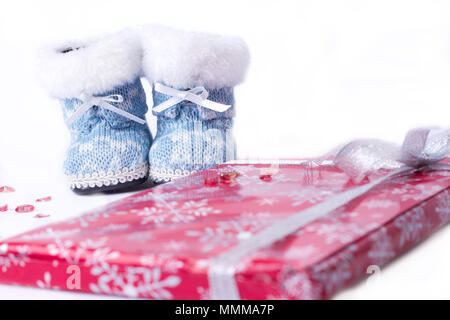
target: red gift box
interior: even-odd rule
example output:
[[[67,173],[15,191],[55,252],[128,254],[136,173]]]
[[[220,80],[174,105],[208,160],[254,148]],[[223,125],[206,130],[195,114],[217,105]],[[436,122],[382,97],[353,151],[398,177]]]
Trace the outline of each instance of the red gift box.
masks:
[[[211,267],[214,259],[253,237],[281,219],[300,213],[357,186],[339,169],[331,167],[307,168],[299,163],[274,166],[267,164],[226,164],[131,196],[71,220],[46,226],[0,242],[0,282],[38,287],[157,299],[211,299]],[[450,173],[446,171],[417,172],[374,188],[358,198],[297,230],[282,239],[242,257],[236,265],[232,274],[240,299],[325,299],[366,276],[371,266],[381,267],[424,239],[438,228],[450,221]]]

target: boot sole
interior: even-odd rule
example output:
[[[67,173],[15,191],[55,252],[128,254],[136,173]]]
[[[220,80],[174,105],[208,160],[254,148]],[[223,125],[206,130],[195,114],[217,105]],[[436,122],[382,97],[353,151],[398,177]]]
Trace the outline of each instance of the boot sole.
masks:
[[[178,179],[183,178],[196,173],[198,171],[194,170],[190,171],[186,170],[179,170],[181,169],[173,170],[158,169],[151,167],[150,166],[150,171],[149,175],[151,180],[156,184],[161,184],[173,181]]]
[[[98,192],[108,192],[127,191],[127,190],[143,183],[147,181],[149,174],[149,168],[148,163],[143,163],[131,169],[127,168],[123,168],[113,172],[103,173],[105,172],[82,175],[77,176],[73,175],[69,177],[70,186],[73,191],[78,194],[88,194]]]
[[[141,185],[147,181],[148,177],[143,177],[145,178],[142,178],[127,182],[123,183],[119,183],[115,185],[112,185],[99,187],[78,188],[72,189],[73,192],[79,195],[84,195],[103,192],[104,193],[111,193],[120,192],[135,191],[131,189],[133,189],[137,186]]]

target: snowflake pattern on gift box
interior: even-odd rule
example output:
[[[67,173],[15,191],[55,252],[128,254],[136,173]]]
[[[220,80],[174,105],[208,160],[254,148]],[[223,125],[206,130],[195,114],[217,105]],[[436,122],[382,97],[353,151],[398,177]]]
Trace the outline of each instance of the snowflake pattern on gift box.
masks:
[[[83,215],[65,221],[69,224],[79,224],[80,227],[85,228],[92,224],[95,224],[98,220],[103,219],[107,219],[115,215],[125,215],[129,213],[125,211],[118,211],[116,202],[105,206],[91,213]]]
[[[167,222],[167,221],[176,223],[179,222],[190,222],[193,218],[182,214],[177,207],[178,205],[178,201],[167,201],[162,197],[158,195],[154,194],[154,198],[155,200],[152,207],[145,207],[141,209],[132,209],[128,212],[135,214],[145,217],[141,220],[141,224],[155,223],[155,224]]]
[[[295,260],[304,259],[309,257],[315,253],[317,252],[317,248],[313,245],[305,245],[303,246],[299,246],[301,247],[294,246],[290,248],[285,252],[284,256],[286,259]]]
[[[386,190],[381,193],[387,194],[385,193],[387,192],[393,195],[398,195],[401,201],[404,202],[412,200],[415,201],[419,201],[427,198],[435,194],[441,190],[441,187],[437,185],[417,184],[404,183],[401,187],[397,187],[390,190]]]
[[[71,240],[62,240],[59,238],[55,238],[55,239],[54,243],[51,243],[47,245],[47,249],[48,253],[52,256],[57,257],[66,261],[70,264],[78,264],[79,260],[79,255],[83,253],[85,251],[83,250],[77,250],[78,252],[73,257],[71,256],[72,252],[71,248],[74,246],[74,242]]]
[[[59,238],[55,238],[54,242],[47,245],[47,250],[50,255],[64,260],[69,264],[77,265],[80,264],[81,259],[84,258],[84,266],[91,266],[109,260],[119,258],[120,254],[117,252],[106,246],[108,239],[107,237],[103,237],[97,240],[86,239],[75,244],[72,240],[64,240]]]
[[[153,235],[151,231],[147,230],[143,231],[138,231],[128,234],[127,233],[126,239],[127,241],[141,243],[145,243],[150,240],[153,239]]]
[[[296,182],[300,182],[300,179],[291,175],[289,175],[282,173],[277,173],[273,175],[272,176],[272,182],[283,184],[284,183]]]
[[[197,288],[197,292],[199,296],[200,300],[211,300],[211,294],[209,289],[201,286],[200,286],[198,287]]]
[[[161,190],[163,193],[177,191],[182,191],[186,189],[190,189],[196,187],[203,186],[204,184],[204,180],[202,175],[190,175],[192,176],[185,177],[178,179],[177,178],[177,183],[172,183],[166,184],[161,186]]]
[[[311,268],[311,279],[316,281],[321,284],[327,296],[330,296],[331,294],[344,287],[347,282],[351,280],[355,272],[352,264],[355,258],[354,253],[357,249],[357,245],[349,245],[346,249],[324,261],[316,265]]]
[[[208,199],[203,199],[198,201],[194,200],[186,201],[180,206],[178,201],[167,201],[158,197],[153,206],[151,207],[146,207],[139,209],[130,209],[129,212],[143,217],[140,224],[145,225],[150,223],[159,224],[167,222],[176,223],[185,223],[193,221],[201,217],[206,217],[212,214],[219,214],[221,211],[210,206],[208,206]]]
[[[37,280],[36,283],[37,287],[45,289],[59,289],[59,287],[57,286],[52,285],[51,282],[52,277],[50,271],[49,273],[48,271],[44,273],[43,278],[44,279]]]
[[[398,218],[394,222],[395,226],[400,229],[400,233],[399,248],[403,248],[407,244],[411,243],[415,244],[421,240],[421,231],[425,228],[424,221],[425,212],[422,207],[418,207],[409,211],[405,214]]]
[[[140,224],[144,225],[149,224],[159,224],[164,222],[172,216],[176,219],[179,216],[178,211],[172,211],[169,213],[165,213],[164,207],[161,203],[157,203],[152,207],[146,207],[138,209],[131,209],[129,212],[138,216],[143,217],[140,221]]]
[[[36,232],[33,232],[29,234],[26,234],[19,236],[19,239],[25,241],[29,241],[42,240],[69,237],[77,234],[82,230],[78,228],[62,230],[54,230],[51,228],[46,228],[45,230]]]
[[[183,212],[184,212],[192,216],[199,217],[205,217],[211,214],[220,214],[222,210],[214,209],[213,207],[209,207],[208,204],[208,199],[203,199],[199,201],[188,201],[183,204],[182,208]]]
[[[276,194],[283,195],[287,195],[287,197],[291,198],[292,202],[291,206],[295,207],[303,205],[305,203],[309,203],[314,204],[319,203],[323,201],[334,194],[333,190],[319,189],[312,187],[304,187],[299,190],[290,191],[286,194],[283,192],[279,192]]]
[[[162,192],[162,190],[158,189],[153,189],[142,195],[140,195],[134,196],[130,198],[130,202],[134,204],[143,203],[151,201],[156,201],[160,199],[167,200],[165,201],[172,200],[180,200],[185,198],[185,196],[181,194],[180,194],[179,190],[175,190],[166,192]]]
[[[436,212],[438,215],[441,222],[441,226],[447,224],[450,220],[450,192],[447,190],[441,194],[439,197],[438,203],[436,208]]]
[[[332,244],[336,242],[343,244],[347,244],[351,242],[356,238],[363,235],[379,226],[378,224],[373,222],[364,225],[360,225],[356,223],[348,222],[342,222],[334,220],[330,221],[325,221],[307,226],[303,229],[307,232],[313,233],[324,238],[326,244]]]
[[[379,266],[379,267],[383,266],[394,258],[396,255],[391,237],[387,234],[387,230],[383,227],[372,234],[369,238],[371,245],[369,250],[367,254],[373,264]]]
[[[6,272],[10,268],[14,266],[22,267],[23,269],[30,260],[28,256],[28,245],[18,246],[17,249],[17,253],[9,252],[9,247],[7,243],[0,244],[0,267],[2,272]]]
[[[105,262],[103,261],[117,260],[121,254],[117,251],[115,251],[109,247],[99,247],[92,251],[92,253],[86,255],[86,259],[84,263],[85,266],[95,266]]]
[[[432,171],[428,173],[427,174],[431,177],[450,177],[450,170],[443,170],[441,171]]]
[[[240,175],[244,176],[248,176],[249,174],[259,170],[259,168],[258,167],[254,165],[249,164],[247,165],[234,165],[236,166],[229,165],[227,168],[231,170],[239,172]],[[223,171],[223,168],[222,169]]]
[[[303,232],[312,233],[323,238],[326,244],[332,244],[338,242],[342,244],[347,244],[353,241],[357,238],[378,227],[379,225],[374,222],[361,224],[352,221],[352,219],[359,216],[359,212],[355,211],[347,211],[344,206],[333,211],[324,218],[318,220],[314,223],[308,225],[302,229]]]
[[[128,229],[133,226],[132,225],[127,223],[112,223],[101,227],[100,232],[100,234],[105,233],[112,232],[123,231]]]
[[[230,202],[238,202],[245,201],[247,199],[245,195],[236,194],[238,195],[234,195],[223,197],[222,199],[225,203]]]
[[[173,254],[166,253],[164,254],[148,254],[140,256],[139,260],[141,265],[148,267],[159,266],[164,266],[164,270],[170,273],[178,273],[180,269],[184,267],[184,262],[176,258]]]
[[[90,269],[90,273],[97,278],[97,282],[89,285],[91,291],[95,293],[109,294],[126,296],[131,298],[144,297],[154,299],[173,299],[170,289],[178,286],[181,282],[181,278],[176,275],[163,276],[161,268],[132,267],[126,266],[124,271],[121,270],[118,265],[111,265],[107,263],[102,263]]]
[[[186,231],[186,236],[197,238],[200,243],[203,243],[202,252],[209,252],[213,250],[217,247],[226,247],[248,238],[253,234],[270,224],[270,220],[262,218],[270,216],[268,213],[243,213],[241,216],[234,220],[217,222],[214,226],[209,227],[209,226],[201,230],[190,230]]]
[[[372,200],[365,201],[361,204],[365,207],[369,209],[386,209],[392,207],[398,207],[399,205],[397,202],[385,199],[370,199]]]
[[[279,200],[275,198],[267,197],[263,198],[262,197],[259,201],[258,199],[258,205],[261,206],[272,206],[278,202]]]
[[[312,300],[320,298],[320,292],[317,288],[312,282],[310,277],[307,273],[303,271],[299,271],[289,266],[284,266],[278,276],[278,280],[282,287],[284,292],[287,296],[286,298],[291,298],[298,300]]]
[[[112,232],[117,232],[121,231],[123,232],[132,228],[132,225],[124,223],[119,224],[111,223],[113,224],[104,225],[96,229],[96,235],[103,235],[107,236],[108,235]]]
[[[172,251],[182,251],[187,248],[188,248],[188,244],[184,241],[180,241],[172,240],[162,245],[165,250]]]

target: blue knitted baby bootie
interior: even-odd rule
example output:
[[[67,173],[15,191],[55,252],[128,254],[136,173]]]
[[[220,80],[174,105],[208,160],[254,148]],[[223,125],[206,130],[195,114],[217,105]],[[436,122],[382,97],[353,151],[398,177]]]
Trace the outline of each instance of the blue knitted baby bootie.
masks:
[[[65,121],[70,131],[71,143],[67,151],[64,166],[65,173],[69,178],[70,187],[77,193],[88,193],[99,191],[121,190],[145,181],[149,173],[148,154],[152,140],[145,118],[147,109],[145,92],[140,81],[142,51],[139,38],[129,30],[96,40],[66,44],[46,51],[41,58],[41,77],[51,94],[61,101]]]
[[[157,116],[157,132],[154,144],[150,151],[151,168],[150,173],[152,179],[157,182],[168,181],[235,159],[236,152],[235,143],[231,132],[233,121],[233,90],[229,88],[210,90],[202,88],[196,88],[189,90],[174,90],[157,82],[153,87],[154,93],[153,97],[154,103],[153,114]],[[202,100],[201,95],[208,93],[208,99]],[[195,101],[199,98],[198,104],[191,102],[190,98]]]
[[[149,156],[151,179],[156,182],[166,182],[233,160],[236,156],[236,148],[232,133],[234,110],[234,102],[233,87],[243,80],[248,64],[249,57],[248,50],[244,42],[237,38],[219,36],[207,34],[181,31],[157,26],[146,26],[143,33],[144,56],[143,65],[145,75],[153,85],[153,114],[157,116],[157,132]]]

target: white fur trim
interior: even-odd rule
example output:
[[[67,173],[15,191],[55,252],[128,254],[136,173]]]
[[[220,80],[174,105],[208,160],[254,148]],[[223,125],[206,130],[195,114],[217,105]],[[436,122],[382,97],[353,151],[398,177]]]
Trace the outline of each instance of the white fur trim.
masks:
[[[80,41],[68,41],[43,48],[38,57],[38,75],[43,85],[51,95],[57,98],[74,98],[84,94],[88,95],[99,94],[134,80],[141,74],[142,52],[139,36],[131,30],[126,30],[121,32],[95,39]],[[80,48],[63,54],[62,51],[69,48]]]
[[[161,82],[167,85],[178,88],[191,88],[197,86],[203,86],[209,89],[215,89],[225,87],[233,87],[243,81],[249,64],[249,52],[246,44],[242,39],[233,37],[183,31],[161,26],[148,25],[143,28],[142,34],[144,54],[143,63],[144,73],[150,82]]]

